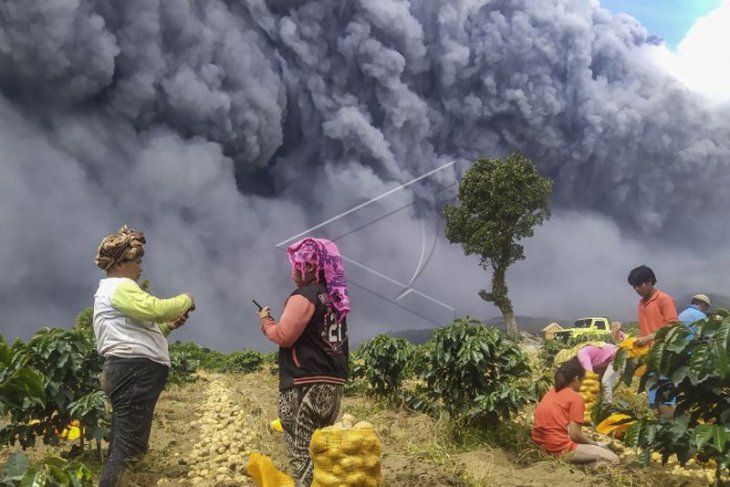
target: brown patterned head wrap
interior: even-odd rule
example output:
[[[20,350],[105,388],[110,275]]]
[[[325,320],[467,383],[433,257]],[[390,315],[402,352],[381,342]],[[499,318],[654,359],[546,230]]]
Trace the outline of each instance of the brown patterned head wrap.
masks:
[[[144,256],[144,245],[146,242],[143,232],[128,228],[127,225],[123,225],[117,233],[106,236],[99,245],[95,259],[96,266],[104,270],[108,270],[115,264],[140,258]]]

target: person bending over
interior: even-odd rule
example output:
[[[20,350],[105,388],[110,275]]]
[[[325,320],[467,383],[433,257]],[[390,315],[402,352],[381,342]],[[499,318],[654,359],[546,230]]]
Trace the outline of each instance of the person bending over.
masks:
[[[583,367],[585,371],[594,372],[601,376],[601,389],[604,403],[609,404],[613,404],[613,390],[619,378],[613,367],[613,362],[618,349],[618,345],[609,344],[605,344],[601,346],[588,345],[580,349],[577,354],[578,360]]]

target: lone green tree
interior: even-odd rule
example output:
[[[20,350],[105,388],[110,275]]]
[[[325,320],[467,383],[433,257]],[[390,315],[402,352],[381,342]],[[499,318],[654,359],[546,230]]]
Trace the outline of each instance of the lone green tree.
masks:
[[[549,198],[552,188],[552,181],[540,175],[531,160],[515,152],[504,159],[477,159],[460,181],[458,195],[460,206],[447,205],[444,210],[446,221],[446,236],[451,243],[461,243],[466,255],[476,254],[480,256],[480,265],[485,269],[492,271],[491,291],[479,290],[479,296],[486,301],[492,302],[499,308],[506,323],[508,335],[515,339],[519,338],[519,332],[506,282],[506,271],[510,265],[525,258],[524,247],[517,242],[534,234],[534,228],[550,217]]]

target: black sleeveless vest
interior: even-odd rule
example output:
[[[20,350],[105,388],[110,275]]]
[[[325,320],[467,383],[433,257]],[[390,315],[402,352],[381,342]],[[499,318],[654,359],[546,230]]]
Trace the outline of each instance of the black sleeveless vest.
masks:
[[[299,338],[290,348],[279,348],[280,390],[285,390],[294,386],[318,383],[328,383],[342,385],[347,381],[349,370],[349,348],[346,319],[342,323],[337,324],[335,311],[330,306],[326,286],[322,283],[314,283],[296,289],[290,296],[301,295],[315,306],[314,314]]]

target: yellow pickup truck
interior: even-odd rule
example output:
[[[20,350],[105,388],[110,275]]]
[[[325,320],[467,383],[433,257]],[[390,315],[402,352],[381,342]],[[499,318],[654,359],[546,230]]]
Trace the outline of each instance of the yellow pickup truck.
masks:
[[[611,330],[609,317],[585,317],[575,321],[572,328],[562,330],[555,333],[555,338],[566,342],[571,338],[583,335],[595,335],[599,336],[605,334],[607,338],[610,336]]]

